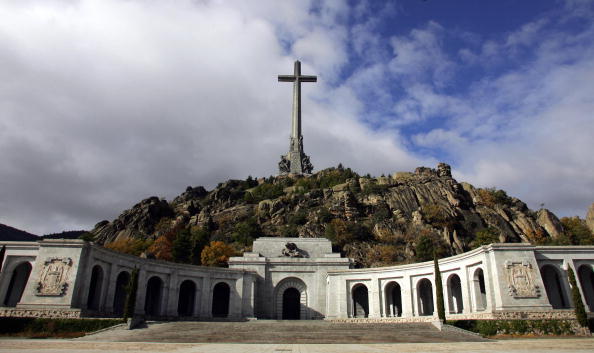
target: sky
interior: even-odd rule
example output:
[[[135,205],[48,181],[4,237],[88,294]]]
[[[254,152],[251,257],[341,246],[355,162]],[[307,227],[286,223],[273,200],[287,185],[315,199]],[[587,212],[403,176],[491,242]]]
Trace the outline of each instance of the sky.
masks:
[[[318,75],[318,82],[302,84],[302,109],[304,148],[317,171],[341,163],[362,174],[381,175],[445,162],[451,165],[454,178],[481,187],[497,187],[527,203],[532,210],[544,206],[560,216],[584,216],[594,196],[594,2],[573,0],[496,1],[452,0],[353,1],[331,0],[319,1],[61,0],[3,0],[0,9],[0,222],[37,234],[92,228],[99,220],[111,220],[141,200],[154,195],[170,200],[190,186],[214,187],[223,180],[277,175],[277,163],[289,148],[292,84],[277,82],[278,74],[291,74],[294,60],[302,61],[302,74]]]

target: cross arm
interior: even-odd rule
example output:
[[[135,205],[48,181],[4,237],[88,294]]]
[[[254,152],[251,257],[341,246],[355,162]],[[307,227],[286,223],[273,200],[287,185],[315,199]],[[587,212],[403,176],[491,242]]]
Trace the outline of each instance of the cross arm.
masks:
[[[295,80],[295,76],[293,75],[278,75],[278,81],[281,82],[294,82]]]
[[[300,81],[303,82],[317,82],[317,76],[309,76],[301,75],[299,78]]]

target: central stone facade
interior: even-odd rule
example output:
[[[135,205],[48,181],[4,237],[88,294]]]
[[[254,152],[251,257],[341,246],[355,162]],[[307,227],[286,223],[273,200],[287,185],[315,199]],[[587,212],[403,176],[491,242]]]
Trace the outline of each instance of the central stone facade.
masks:
[[[339,253],[333,253],[330,240],[320,238],[282,238],[262,237],[253,242],[253,251],[244,253],[242,257],[232,257],[229,262],[229,267],[256,273],[255,311],[259,318],[272,319],[320,319],[325,316],[327,296],[326,292],[327,276],[328,271],[347,270],[351,265],[351,259],[342,258]]]

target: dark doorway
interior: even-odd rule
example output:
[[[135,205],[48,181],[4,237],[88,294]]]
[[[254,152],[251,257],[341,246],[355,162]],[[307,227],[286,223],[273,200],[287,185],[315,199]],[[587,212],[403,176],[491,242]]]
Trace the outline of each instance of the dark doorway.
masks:
[[[227,317],[229,312],[230,288],[228,284],[223,282],[218,282],[220,283],[216,284],[213,290],[212,313],[212,317]]]
[[[541,268],[541,277],[542,277],[549,302],[554,309],[560,309],[567,308],[567,302],[564,293],[563,287],[561,283],[559,275],[556,269],[551,265],[546,265]]]
[[[146,296],[145,303],[145,314],[151,316],[160,316],[162,289],[162,281],[159,277],[155,276],[150,278],[147,284]]]
[[[194,282],[190,280],[187,280],[181,283],[179,294],[178,307],[178,315],[184,317],[189,317],[193,316],[195,296],[196,290],[196,286]]]
[[[452,274],[448,279],[447,283],[448,285],[448,300],[449,312],[453,314],[462,313],[463,311],[463,297],[462,293],[461,280],[457,274]]]
[[[434,311],[433,295],[431,282],[427,279],[423,279],[419,281],[418,286],[419,311],[421,316],[429,316],[433,315]]]
[[[283,305],[282,320],[300,320],[300,301],[301,293],[297,289],[293,288],[289,288],[284,291],[283,296]]]
[[[93,267],[91,277],[88,295],[87,304],[87,308],[93,310],[99,310],[103,278],[103,271],[101,266],[97,265]]]
[[[130,279],[130,275],[127,271],[123,271],[117,276],[115,291],[113,307],[114,313],[118,315],[122,315],[124,311],[124,307],[127,293],[126,292],[126,287],[128,284]]]
[[[4,305],[10,307],[15,307],[18,302],[20,301],[28,280],[32,267],[29,262],[25,262],[18,265],[13,271],[5,298]]]
[[[395,282],[390,282],[386,287],[386,316],[391,317],[400,317],[402,314],[402,307],[401,288],[399,284]]]
[[[368,317],[369,313],[368,294],[368,290],[366,286],[362,284],[356,286],[353,290],[353,317],[360,317],[358,318]]]

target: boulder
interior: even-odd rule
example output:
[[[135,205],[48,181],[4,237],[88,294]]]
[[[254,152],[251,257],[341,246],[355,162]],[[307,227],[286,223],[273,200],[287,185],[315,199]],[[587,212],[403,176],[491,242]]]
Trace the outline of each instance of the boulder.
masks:
[[[538,224],[546,230],[550,237],[554,239],[559,237],[563,232],[563,228],[558,218],[551,212],[547,209],[542,208],[538,211],[536,220]]]

